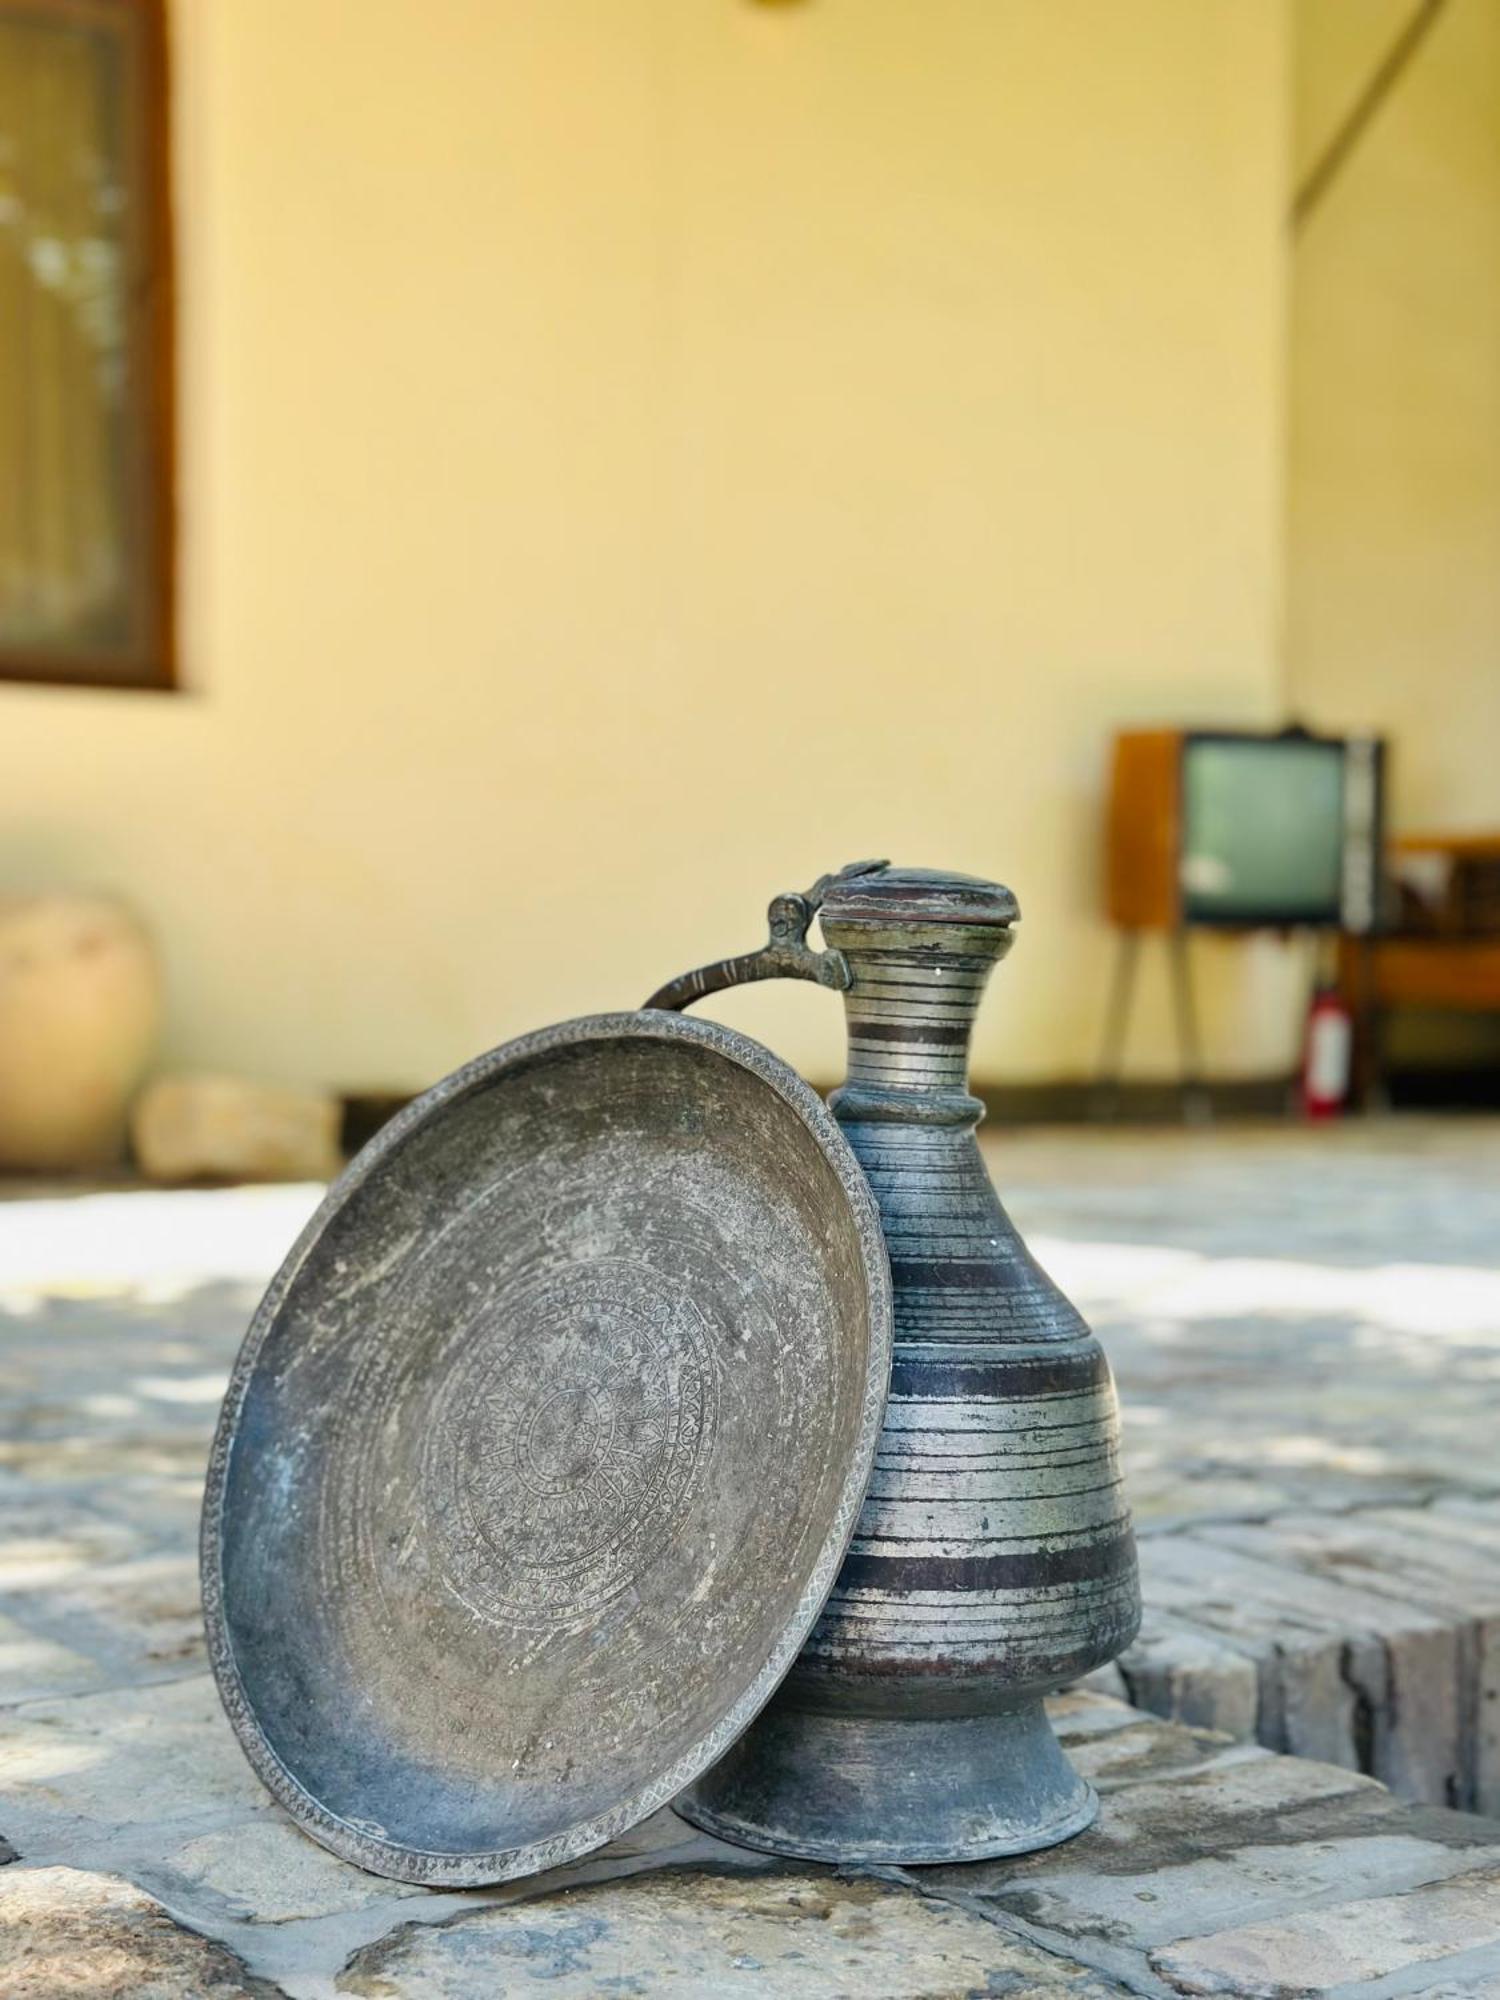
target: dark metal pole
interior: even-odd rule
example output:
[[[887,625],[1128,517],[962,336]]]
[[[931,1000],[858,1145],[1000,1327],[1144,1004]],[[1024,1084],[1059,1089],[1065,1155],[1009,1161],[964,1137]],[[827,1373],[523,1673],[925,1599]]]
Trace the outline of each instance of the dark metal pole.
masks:
[[[1101,1115],[1112,1118],[1118,1115],[1122,1064],[1126,1033],[1132,1007],[1141,933],[1133,928],[1119,932],[1108,996],[1098,1075],[1098,1108]]]
[[[1184,1118],[1191,1123],[1208,1123],[1211,1117],[1211,1107],[1202,1085],[1200,1044],[1192,984],[1187,931],[1180,926],[1171,932],[1168,942],[1183,1094]]]

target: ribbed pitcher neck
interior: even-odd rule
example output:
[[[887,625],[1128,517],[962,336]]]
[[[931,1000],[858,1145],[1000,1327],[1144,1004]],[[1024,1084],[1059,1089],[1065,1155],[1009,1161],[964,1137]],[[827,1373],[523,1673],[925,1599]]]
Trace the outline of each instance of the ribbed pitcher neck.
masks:
[[[824,923],[825,937],[847,957],[853,981],[845,994],[848,1035],[848,1073],[843,1099],[890,1106],[886,1115],[910,1115],[915,1122],[973,1122],[982,1107],[968,1093],[969,1048],[975,1018],[990,972],[1009,946],[1010,931],[990,926],[962,926],[949,923],[882,928],[866,923]]]

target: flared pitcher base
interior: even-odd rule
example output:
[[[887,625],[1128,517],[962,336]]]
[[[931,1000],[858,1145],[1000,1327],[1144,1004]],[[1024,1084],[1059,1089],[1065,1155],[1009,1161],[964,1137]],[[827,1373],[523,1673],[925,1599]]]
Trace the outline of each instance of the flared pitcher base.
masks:
[[[1067,1761],[1038,1698],[986,1715],[915,1719],[877,1718],[806,1712],[774,1703],[725,1757],[674,1802],[677,1812],[705,1831],[736,1844],[791,1857],[837,1863],[909,1865],[961,1862],[1029,1852],[1057,1844],[1088,1827],[1098,1811],[1097,1796]]]

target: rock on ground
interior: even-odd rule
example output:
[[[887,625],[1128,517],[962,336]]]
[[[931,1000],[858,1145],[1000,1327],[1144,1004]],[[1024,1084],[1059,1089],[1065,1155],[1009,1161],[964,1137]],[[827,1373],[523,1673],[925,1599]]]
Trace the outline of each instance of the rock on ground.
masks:
[[[183,1075],[158,1078],[142,1092],[131,1113],[132,1145],[138,1165],[148,1179],[170,1183],[200,1180],[325,1180],[338,1171],[340,1108],[332,1094],[267,1085],[227,1076]]]
[[[63,1867],[26,1868],[14,1864],[0,1872],[0,1990],[8,2000],[273,2000],[281,1989],[249,1975],[239,1960],[221,1945],[182,1927],[148,1894],[119,1877]]]
[[[356,1955],[337,1980],[337,1992],[367,2000],[490,2000],[511,1990],[566,2000],[679,1994],[697,1999],[847,2000],[852,1994],[887,2000],[964,2000],[1001,1994],[1012,2000],[1104,2000],[1127,1990],[1070,1960],[1037,1950],[982,1918],[877,1881],[794,1874],[747,1879],[693,1873],[658,1875],[455,1918],[439,1926],[408,1925]]]

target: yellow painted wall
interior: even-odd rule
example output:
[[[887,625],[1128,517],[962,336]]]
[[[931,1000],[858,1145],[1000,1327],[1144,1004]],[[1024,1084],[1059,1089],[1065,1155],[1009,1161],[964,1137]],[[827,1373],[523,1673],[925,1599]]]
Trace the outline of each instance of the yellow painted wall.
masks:
[[[1287,23],[1271,0],[652,0],[178,0],[175,23],[183,324],[185,696],[169,698],[1,687],[0,878],[117,882],[149,912],[165,944],[173,995],[169,1058],[346,1085],[420,1083],[513,1031],[570,1013],[632,1003],[682,965],[754,942],[766,896],[871,850],[1000,875],[1019,890],[1027,923],[982,1026],[986,1076],[1087,1074],[1099,1027],[1108,938],[1097,912],[1098,818],[1108,732],[1128,722],[1277,720]],[[1221,1070],[1258,1070],[1285,1059],[1291,999],[1272,954],[1204,944],[1212,1058]],[[821,1077],[838,1073],[837,1005],[825,993],[787,987],[739,997],[723,1009]],[[1161,1067],[1169,1045],[1154,983],[1138,1059]]]
[[[1292,295],[1288,496],[1288,660],[1293,705],[1319,721],[1383,727],[1393,738],[1393,824],[1406,830],[1500,828],[1500,106],[1500,7],[1495,0],[1451,0],[1296,244]],[[1408,0],[1297,0],[1295,153],[1304,174],[1411,10]]]

